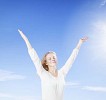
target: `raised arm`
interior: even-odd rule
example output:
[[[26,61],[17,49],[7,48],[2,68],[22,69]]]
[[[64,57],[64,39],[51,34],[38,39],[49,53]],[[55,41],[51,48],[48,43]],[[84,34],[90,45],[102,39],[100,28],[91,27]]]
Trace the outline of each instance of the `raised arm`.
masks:
[[[21,36],[25,42],[27,46],[28,50],[32,49],[32,47],[28,39],[24,34],[23,32],[18,29],[19,32]]]
[[[34,51],[34,47],[33,49],[28,39],[24,34],[23,32],[18,29],[19,32],[21,36],[25,42],[28,49],[28,52],[36,68],[38,75],[41,75],[43,68],[40,60],[35,50]]]
[[[84,43],[86,40],[87,42],[88,37],[83,37],[85,38],[81,38],[78,43],[76,47],[73,51],[69,58],[66,62],[65,65],[59,70],[63,73],[62,74],[66,76],[66,75],[71,68],[73,63],[75,60],[78,54],[80,48],[83,42]]]

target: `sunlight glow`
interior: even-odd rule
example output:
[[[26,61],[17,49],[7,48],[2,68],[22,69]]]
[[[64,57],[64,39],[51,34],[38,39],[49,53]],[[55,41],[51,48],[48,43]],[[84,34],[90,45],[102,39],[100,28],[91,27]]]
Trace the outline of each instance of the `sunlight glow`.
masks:
[[[93,27],[91,28],[93,28],[93,32],[90,37],[91,39],[90,43],[91,42],[90,48],[94,56],[94,58],[98,58],[103,60],[104,59],[106,58],[106,22],[104,21],[99,21],[95,23],[93,23]]]

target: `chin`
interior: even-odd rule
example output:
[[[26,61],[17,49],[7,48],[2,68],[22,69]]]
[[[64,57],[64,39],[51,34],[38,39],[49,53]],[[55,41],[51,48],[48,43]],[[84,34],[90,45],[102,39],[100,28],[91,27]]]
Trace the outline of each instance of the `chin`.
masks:
[[[51,65],[54,66],[54,67],[58,65],[56,64]]]

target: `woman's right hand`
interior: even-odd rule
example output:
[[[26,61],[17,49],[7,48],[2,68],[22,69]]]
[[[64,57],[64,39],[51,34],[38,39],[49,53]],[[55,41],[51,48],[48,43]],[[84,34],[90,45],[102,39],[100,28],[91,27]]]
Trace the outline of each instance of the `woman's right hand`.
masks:
[[[18,29],[18,31],[22,37],[23,39],[27,39],[27,38],[22,31]]]
[[[21,30],[18,29],[18,31],[22,37],[26,44],[28,49],[31,49],[32,47],[28,39]]]
[[[22,35],[23,34],[21,30],[18,29],[18,32]]]

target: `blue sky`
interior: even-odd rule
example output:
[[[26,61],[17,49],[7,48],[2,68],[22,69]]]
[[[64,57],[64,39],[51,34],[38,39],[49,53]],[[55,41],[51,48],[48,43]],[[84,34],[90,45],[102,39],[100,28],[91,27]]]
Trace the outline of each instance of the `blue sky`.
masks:
[[[40,58],[41,59],[44,54],[48,51],[56,51],[58,58],[58,69],[62,67],[65,63],[81,37],[88,36],[89,40],[83,44],[81,48],[77,58],[73,65],[73,66],[66,78],[66,82],[64,94],[64,100],[106,100],[106,61],[105,63],[106,57],[106,0],[44,0],[8,0],[0,0],[0,50],[0,92],[0,100],[41,100],[41,93],[40,80],[36,72],[36,70],[28,54],[26,46],[20,35],[17,30],[19,29],[23,31],[28,38],[33,47],[37,52]]]

